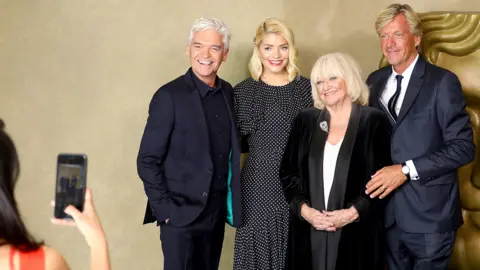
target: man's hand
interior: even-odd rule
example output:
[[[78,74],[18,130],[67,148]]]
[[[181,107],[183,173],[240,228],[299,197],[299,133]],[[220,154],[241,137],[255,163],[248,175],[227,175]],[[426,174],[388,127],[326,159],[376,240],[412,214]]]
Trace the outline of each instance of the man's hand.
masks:
[[[402,165],[398,164],[382,168],[373,175],[371,180],[367,183],[366,188],[366,194],[370,194],[371,199],[379,196],[380,199],[386,198],[385,197],[398,187],[404,183],[407,179],[406,175],[402,173]]]
[[[352,206],[353,207],[351,207],[347,209],[338,210],[327,212],[329,211],[323,211],[323,214],[328,218],[326,219],[332,222],[333,222],[333,228],[326,229],[329,231],[334,231],[343,227],[353,222],[358,219],[359,215],[357,210]]]

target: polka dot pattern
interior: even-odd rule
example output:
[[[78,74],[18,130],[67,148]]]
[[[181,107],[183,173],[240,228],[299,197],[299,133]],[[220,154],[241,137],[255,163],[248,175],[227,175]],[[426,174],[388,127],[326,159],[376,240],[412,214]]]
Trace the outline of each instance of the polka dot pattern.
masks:
[[[313,104],[311,96],[311,85],[309,80],[300,76],[287,85],[281,86],[272,86],[260,81],[256,81],[250,78],[238,84],[234,89],[234,101],[238,124],[241,135],[248,138],[249,152],[242,173],[242,203],[244,220],[244,225],[237,229],[235,240],[234,265],[234,270],[284,270],[287,245],[289,213],[279,178],[279,168],[288,137],[291,123],[300,110]]]

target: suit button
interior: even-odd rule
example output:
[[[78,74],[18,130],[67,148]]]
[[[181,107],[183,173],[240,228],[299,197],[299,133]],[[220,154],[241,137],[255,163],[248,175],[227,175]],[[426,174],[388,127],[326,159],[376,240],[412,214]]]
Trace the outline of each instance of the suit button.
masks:
[[[393,152],[396,154],[400,152],[400,149],[396,148],[396,150],[395,148]]]
[[[207,170],[211,173],[214,171],[212,170],[214,169],[210,168]]]
[[[205,191],[202,195],[202,196],[206,197],[208,195]]]

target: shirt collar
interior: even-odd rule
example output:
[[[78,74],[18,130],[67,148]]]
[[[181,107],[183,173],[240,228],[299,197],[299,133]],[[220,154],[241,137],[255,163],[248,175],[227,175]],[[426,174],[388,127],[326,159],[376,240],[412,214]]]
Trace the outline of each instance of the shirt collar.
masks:
[[[215,87],[211,87],[206,84],[198,78],[192,70],[190,67],[189,72],[190,74],[193,82],[195,86],[199,91],[202,97],[202,98],[206,96],[207,95],[209,91],[218,92],[216,91],[221,90],[221,82],[217,75],[215,82]]]
[[[414,60],[402,74],[398,74],[394,69],[392,65],[392,78],[395,78],[397,74],[398,75],[402,75],[404,80],[405,81],[409,81],[410,78],[413,72],[413,70],[418,60],[419,56],[418,52]]]

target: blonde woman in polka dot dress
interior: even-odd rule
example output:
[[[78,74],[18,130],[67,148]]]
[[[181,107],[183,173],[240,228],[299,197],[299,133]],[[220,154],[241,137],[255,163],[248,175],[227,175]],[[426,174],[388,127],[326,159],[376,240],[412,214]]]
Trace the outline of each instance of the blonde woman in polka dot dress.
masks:
[[[235,241],[234,262],[234,270],[283,270],[285,266],[289,220],[289,211],[281,185],[279,177],[279,169],[282,156],[286,145],[291,123],[295,117],[302,109],[313,105],[310,81],[298,74],[298,69],[296,65],[296,51],[293,32],[282,22],[276,19],[267,19],[258,27],[254,41],[254,50],[249,65],[251,77],[238,84],[234,90],[234,99],[238,125],[242,138],[242,151],[248,153],[242,172],[242,203],[244,214],[244,225],[237,229]]]

